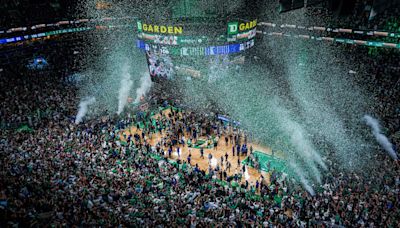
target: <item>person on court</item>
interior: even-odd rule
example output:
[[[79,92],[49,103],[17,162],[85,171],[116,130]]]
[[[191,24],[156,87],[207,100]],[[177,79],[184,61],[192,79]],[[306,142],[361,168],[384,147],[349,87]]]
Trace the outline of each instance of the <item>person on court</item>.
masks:
[[[202,146],[200,149],[200,158],[204,158],[204,149]]]

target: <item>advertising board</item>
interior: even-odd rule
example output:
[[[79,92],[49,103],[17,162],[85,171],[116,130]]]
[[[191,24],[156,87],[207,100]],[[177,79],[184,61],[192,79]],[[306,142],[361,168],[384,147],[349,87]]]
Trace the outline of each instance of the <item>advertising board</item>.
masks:
[[[183,28],[182,26],[164,25],[158,25],[152,24],[144,23],[143,24],[141,20],[137,21],[137,28],[138,32],[144,32],[156,34],[169,34],[178,35],[183,34]]]
[[[249,49],[254,46],[254,39],[253,39],[240,43],[230,44],[218,46],[195,47],[167,46],[154,45],[146,43],[142,40],[137,40],[137,48],[147,51],[153,50],[165,54],[169,54],[179,56],[204,56],[219,55],[223,55],[237,53],[241,52],[245,50]]]
[[[242,40],[246,40],[254,38],[256,34],[257,20],[257,19],[254,20],[245,22],[241,22],[237,21],[228,22],[227,29],[227,41],[229,42],[233,42]]]

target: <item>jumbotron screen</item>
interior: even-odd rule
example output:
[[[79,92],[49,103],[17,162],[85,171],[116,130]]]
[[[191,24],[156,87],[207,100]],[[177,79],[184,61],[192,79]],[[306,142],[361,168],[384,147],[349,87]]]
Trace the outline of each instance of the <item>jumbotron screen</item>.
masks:
[[[221,55],[205,56],[201,58],[195,57],[188,57],[174,56],[152,51],[146,51],[146,55],[151,79],[155,82],[161,82],[164,80],[189,79],[208,80],[212,80],[216,79],[214,73],[220,70],[239,69],[244,65],[246,57],[241,53],[233,55]]]
[[[217,68],[228,68],[232,66],[236,68],[244,61],[245,57],[244,52],[255,46],[257,19],[247,20],[231,20],[213,31],[206,31],[207,24],[197,25],[198,29],[194,29],[193,25],[173,24],[158,25],[145,22],[141,20],[137,21],[137,28],[138,34],[137,47],[145,52],[148,63],[150,75],[153,81],[168,80],[172,80],[180,77],[205,78],[209,71],[213,71]]]
[[[173,62],[170,56],[163,54],[159,52],[151,51],[146,51],[146,56],[148,64],[150,74],[151,78],[153,81],[157,81],[161,79],[166,79],[170,80],[174,78],[175,72]]]

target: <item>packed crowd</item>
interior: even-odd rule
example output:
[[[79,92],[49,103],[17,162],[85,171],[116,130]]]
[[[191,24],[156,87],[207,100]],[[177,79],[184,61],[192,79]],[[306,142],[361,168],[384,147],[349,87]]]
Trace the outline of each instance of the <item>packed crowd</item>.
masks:
[[[18,133],[2,130],[1,141],[2,161],[1,159],[2,174],[0,202],[2,225],[10,226],[17,224],[21,226],[36,225],[76,225],[87,226],[94,225],[115,226],[119,224],[129,226],[207,226],[212,223],[218,226],[305,226],[309,225],[378,226],[397,227],[399,214],[399,165],[383,156],[378,158],[382,160],[382,166],[363,176],[338,171],[332,164],[324,183],[313,197],[300,187],[289,182],[273,180],[269,186],[261,180],[254,186],[241,185],[237,187],[214,179],[213,174],[199,169],[193,164],[189,166],[185,160],[175,163],[163,157],[168,157],[167,152],[150,146],[145,140],[151,137],[151,127],[131,139],[131,143],[123,144],[118,139],[119,130],[131,124],[150,121],[148,116],[93,120],[77,126],[68,116],[74,113],[75,99],[56,99],[67,95],[70,91],[63,89],[56,89],[41,100],[60,109],[36,126],[34,133]],[[174,119],[183,123],[200,123],[204,120],[204,132],[209,134],[211,122],[192,113],[190,119],[173,112],[171,118],[164,118],[165,131],[178,132],[180,128],[174,129]],[[43,77],[38,83],[42,84],[46,81],[47,88],[56,88],[57,83]],[[24,84],[18,84],[14,96],[22,96],[20,88],[36,83],[36,81]],[[165,141],[167,149],[172,141],[167,138]],[[5,109],[9,112],[18,112],[18,110]],[[227,176],[224,180],[233,179]]]
[[[385,50],[378,50],[382,53],[375,55],[371,55],[368,48],[350,47],[345,49],[351,61],[359,62],[364,64],[354,65],[353,69],[356,73],[351,75],[354,79],[354,80],[363,85],[367,92],[373,95],[372,98],[374,104],[373,111],[380,119],[385,129],[384,131],[394,144],[397,151],[400,147],[400,100],[398,99],[400,96],[400,68],[398,65],[400,58],[399,51],[391,49]]]

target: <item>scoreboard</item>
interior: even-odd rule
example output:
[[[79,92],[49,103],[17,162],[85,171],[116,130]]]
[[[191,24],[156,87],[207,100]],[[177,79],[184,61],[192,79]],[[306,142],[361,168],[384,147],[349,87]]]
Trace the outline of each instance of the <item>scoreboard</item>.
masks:
[[[213,56],[227,56],[223,59],[229,59],[224,62],[236,62],[229,60],[237,57],[237,55],[250,49],[255,46],[257,32],[257,19],[253,18],[248,20],[239,19],[222,22],[205,22],[197,24],[180,22],[172,23],[152,23],[142,20],[137,20],[137,36],[136,47],[145,52],[148,64],[150,75],[153,81],[157,81],[165,79],[171,80],[175,79],[177,75],[189,75],[196,79],[201,78],[202,75],[206,75],[209,63],[216,61],[209,59]],[[220,23],[220,27],[215,25]],[[231,54],[236,56],[229,57]]]
[[[247,52],[257,45],[257,32],[258,16],[263,13],[260,6],[264,0],[235,1],[223,0],[206,1],[202,0],[175,0],[171,1],[163,1],[157,7],[149,6],[143,12],[136,22],[136,47],[145,52],[152,80],[167,79],[185,78],[189,75],[197,80],[206,77],[209,72],[235,65],[235,69],[245,61]]]

